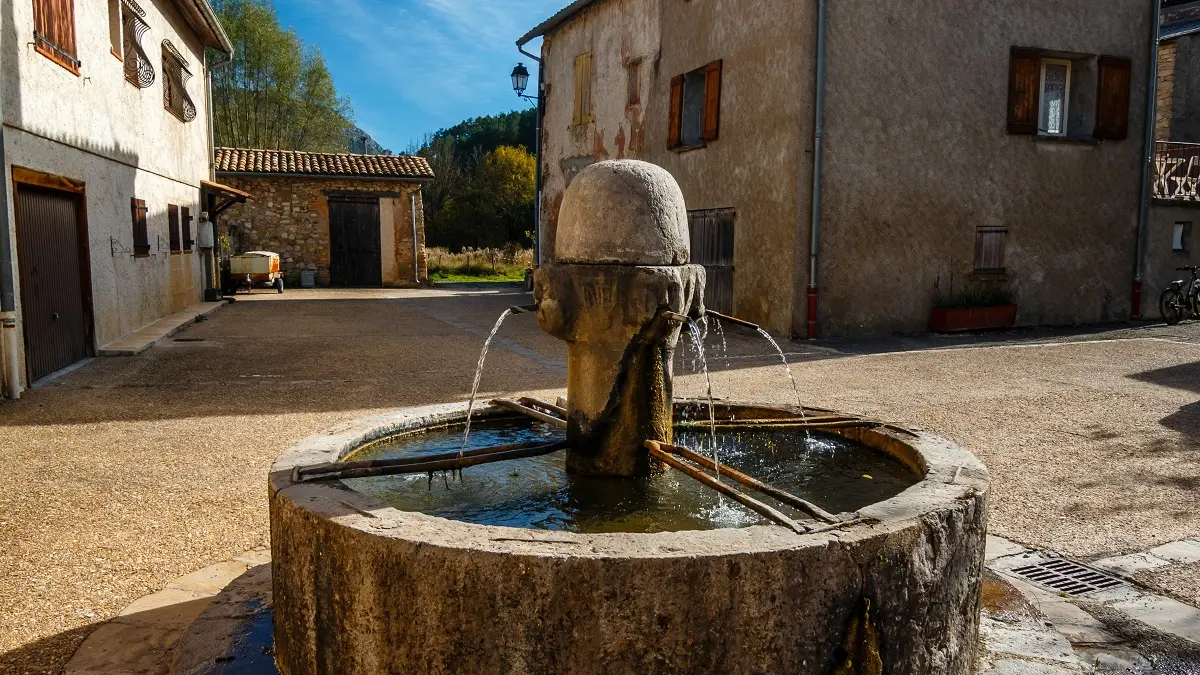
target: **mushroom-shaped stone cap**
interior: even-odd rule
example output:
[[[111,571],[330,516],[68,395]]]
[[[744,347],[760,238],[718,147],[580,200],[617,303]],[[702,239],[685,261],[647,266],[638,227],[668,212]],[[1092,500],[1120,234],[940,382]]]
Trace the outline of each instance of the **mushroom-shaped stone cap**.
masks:
[[[556,262],[573,264],[664,265],[683,265],[690,261],[690,246],[685,202],[678,184],[668,171],[658,165],[636,160],[601,161],[589,166],[575,177],[563,196],[555,245]]]

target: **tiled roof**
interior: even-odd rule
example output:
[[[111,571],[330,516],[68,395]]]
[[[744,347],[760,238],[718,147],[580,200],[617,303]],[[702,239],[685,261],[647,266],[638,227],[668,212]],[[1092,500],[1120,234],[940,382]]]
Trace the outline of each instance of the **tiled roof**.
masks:
[[[222,173],[269,173],[321,176],[345,176],[354,177],[432,179],[435,175],[426,159],[418,156],[382,155],[365,155],[342,153],[319,153],[295,151],[262,149],[216,148],[216,171]]]

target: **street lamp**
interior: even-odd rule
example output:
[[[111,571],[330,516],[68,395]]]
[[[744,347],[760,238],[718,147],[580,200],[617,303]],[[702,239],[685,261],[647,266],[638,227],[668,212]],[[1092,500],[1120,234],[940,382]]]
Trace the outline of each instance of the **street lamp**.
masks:
[[[531,101],[536,102],[539,98],[535,96],[529,96],[524,93],[527,88],[530,74],[526,67],[522,63],[518,63],[514,68],[511,74],[513,88],[517,95],[522,98]]]

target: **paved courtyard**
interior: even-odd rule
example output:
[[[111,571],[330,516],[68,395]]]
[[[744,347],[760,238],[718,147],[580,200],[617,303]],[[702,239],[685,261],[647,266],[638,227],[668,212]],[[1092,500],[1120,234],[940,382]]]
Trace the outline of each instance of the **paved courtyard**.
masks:
[[[56,673],[88,634],[135,599],[163,588],[171,580],[267,543],[266,472],[273,458],[292,441],[340,422],[402,406],[466,398],[481,344],[502,308],[528,299],[514,290],[438,289],[413,291],[292,291],[241,296],[239,301],[139,356],[94,360],[0,407],[0,620],[0,673]],[[803,403],[862,413],[931,430],[975,450],[992,471],[990,531],[1020,544],[1089,560],[1145,551],[1172,541],[1200,538],[1196,500],[1200,473],[1200,325],[1117,327],[1101,331],[1025,331],[971,338],[926,337],[782,344],[792,360]],[[565,348],[538,330],[529,314],[510,317],[493,347],[482,381],[483,396],[503,392],[563,393]],[[772,348],[758,337],[726,326],[725,344],[711,331],[707,351],[717,397],[788,402],[794,394]],[[1172,562],[1138,578],[1160,593],[1200,606],[1200,564]],[[702,377],[684,374],[675,392],[682,396],[702,394]],[[693,358],[683,349],[676,373],[690,373]]]

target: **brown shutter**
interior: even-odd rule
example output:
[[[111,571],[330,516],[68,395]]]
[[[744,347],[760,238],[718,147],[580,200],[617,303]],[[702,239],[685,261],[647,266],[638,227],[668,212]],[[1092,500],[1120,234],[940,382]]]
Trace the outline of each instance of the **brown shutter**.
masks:
[[[134,255],[148,255],[150,252],[147,223],[147,211],[144,200],[131,197],[132,227],[133,231]]]
[[[1131,77],[1131,60],[1127,58],[1107,56],[1100,56],[1099,67],[1096,120],[1093,134],[1097,139],[1120,140],[1126,139],[1128,135]]]
[[[1012,48],[1010,55],[1010,74],[1007,127],[1010,134],[1037,134],[1040,108],[1040,54],[1035,50]]]
[[[722,61],[717,59],[706,66],[705,83],[704,114],[703,118],[702,139],[707,142],[716,140],[719,136],[719,120],[721,89]]]
[[[168,211],[170,249],[173,253],[181,251],[181,245],[179,215],[179,206],[172,204],[168,204]]]
[[[190,253],[194,242],[191,235],[191,222],[192,218],[188,207],[181,207],[182,242],[183,250]]]
[[[668,128],[668,138],[667,145],[668,149],[675,149],[681,145],[681,131],[684,75],[676,75],[671,81]]]

